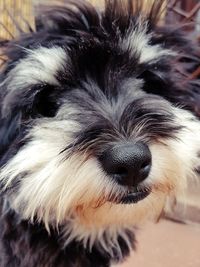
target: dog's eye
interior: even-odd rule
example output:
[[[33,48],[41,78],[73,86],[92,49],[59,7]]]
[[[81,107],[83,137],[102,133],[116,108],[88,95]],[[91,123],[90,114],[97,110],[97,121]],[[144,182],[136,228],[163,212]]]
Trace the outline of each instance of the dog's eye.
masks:
[[[167,77],[165,73],[166,72],[162,72],[157,69],[153,69],[155,70],[146,70],[143,72],[138,76],[139,78],[144,80],[144,85],[143,90],[148,93],[154,94],[158,94],[158,95],[162,94],[165,87],[168,82],[167,81]]]
[[[33,117],[41,116],[48,117],[54,117],[58,108],[58,104],[57,97],[55,94],[55,88],[53,88],[50,86],[45,86],[42,90],[37,93],[34,99],[34,102],[32,106],[31,113],[30,115]]]

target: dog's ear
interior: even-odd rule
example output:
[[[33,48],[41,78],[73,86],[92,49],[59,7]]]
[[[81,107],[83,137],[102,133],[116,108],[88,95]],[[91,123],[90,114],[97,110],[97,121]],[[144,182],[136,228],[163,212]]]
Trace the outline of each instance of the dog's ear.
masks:
[[[0,166],[2,163],[2,158],[4,154],[9,148],[18,135],[20,131],[21,123],[21,119],[22,115],[20,110],[15,109],[11,110],[7,114],[3,112],[4,101],[6,94],[6,89],[4,85],[4,82],[6,78],[6,76],[3,69],[0,77],[1,81],[0,92]]]
[[[168,29],[162,30],[164,38],[164,44],[170,48],[168,49],[174,49],[178,54],[175,62],[172,62],[173,78],[176,84],[174,92],[171,92],[171,100],[176,103],[180,104],[190,110],[194,113],[200,117],[200,77],[194,75],[196,70],[200,65],[200,47],[199,43],[194,39],[197,38],[197,34],[190,35],[183,30],[177,29]]]
[[[143,73],[143,77],[147,85],[145,89],[148,93],[154,93],[162,96],[176,105],[178,105],[191,111],[196,115],[200,117],[200,77],[195,76],[193,74],[200,64],[200,48],[199,43],[195,40],[195,36],[191,36],[180,27],[175,29],[174,27],[159,27],[154,30],[154,35],[152,38],[152,42],[154,45],[158,44],[162,46],[164,49],[168,49],[175,52],[175,56],[164,61],[159,63],[159,67],[155,66],[156,67],[147,72]]]
[[[0,119],[0,159],[6,150],[7,151],[10,145],[15,139],[18,135],[20,130],[21,120],[21,114],[19,111],[18,113],[10,115],[9,117]]]

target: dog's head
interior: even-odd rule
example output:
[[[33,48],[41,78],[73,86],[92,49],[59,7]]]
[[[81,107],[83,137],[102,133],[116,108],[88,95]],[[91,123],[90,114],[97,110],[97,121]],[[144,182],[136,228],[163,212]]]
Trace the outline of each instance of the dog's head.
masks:
[[[144,15],[141,6],[131,4],[131,1],[106,1],[105,11],[97,11],[86,2],[68,1],[65,7],[47,8],[43,10],[36,20],[36,32],[22,35],[20,39],[9,42],[5,53],[8,59],[3,71],[1,81],[1,121],[0,136],[1,170],[0,175],[2,192],[9,201],[11,206],[25,219],[43,221],[47,228],[72,223],[73,235],[80,239],[93,234],[95,229],[106,229],[111,226],[119,228],[135,225],[147,218],[158,218],[168,196],[183,192],[189,179],[195,176],[195,171],[198,166],[198,153],[200,149],[199,123],[189,110],[198,112],[198,83],[183,80],[183,75],[177,69],[187,63],[190,59],[185,60],[189,51],[193,54],[193,60],[195,52],[179,31],[163,28],[156,25],[162,1],[157,1]]]

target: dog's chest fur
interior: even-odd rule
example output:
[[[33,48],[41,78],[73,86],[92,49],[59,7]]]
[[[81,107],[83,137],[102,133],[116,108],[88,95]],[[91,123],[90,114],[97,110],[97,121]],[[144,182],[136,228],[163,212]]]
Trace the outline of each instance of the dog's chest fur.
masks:
[[[103,267],[110,266],[111,256],[97,246],[90,251],[84,248],[81,243],[73,241],[63,250],[63,243],[61,238],[56,231],[51,231],[50,235],[42,224],[31,224],[25,220],[21,221],[18,216],[14,211],[10,210],[6,201],[1,201],[0,209],[1,213],[0,224],[0,266],[13,267],[66,267],[78,267],[82,266],[93,267]],[[122,253],[126,256],[129,252],[122,239],[119,243]]]

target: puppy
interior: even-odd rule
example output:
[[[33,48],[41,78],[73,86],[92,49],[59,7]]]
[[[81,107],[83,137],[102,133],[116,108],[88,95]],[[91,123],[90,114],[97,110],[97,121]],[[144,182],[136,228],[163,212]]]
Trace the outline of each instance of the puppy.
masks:
[[[188,182],[198,176],[200,145],[200,124],[198,119],[200,98],[199,81],[186,79],[185,73],[200,64],[195,47],[180,30],[159,26],[158,21],[163,9],[163,1],[156,1],[146,10],[136,1],[106,0],[104,10],[97,10],[87,2],[69,0],[63,5],[42,8],[36,19],[36,30],[29,33],[25,33],[15,40],[7,42],[4,48],[4,55],[8,58],[1,71],[0,100],[1,104],[0,117],[0,216],[0,267],[107,267],[111,264],[123,261],[131,250],[135,248],[135,228],[146,220],[156,220],[162,212],[168,199],[182,194],[187,187]]]

